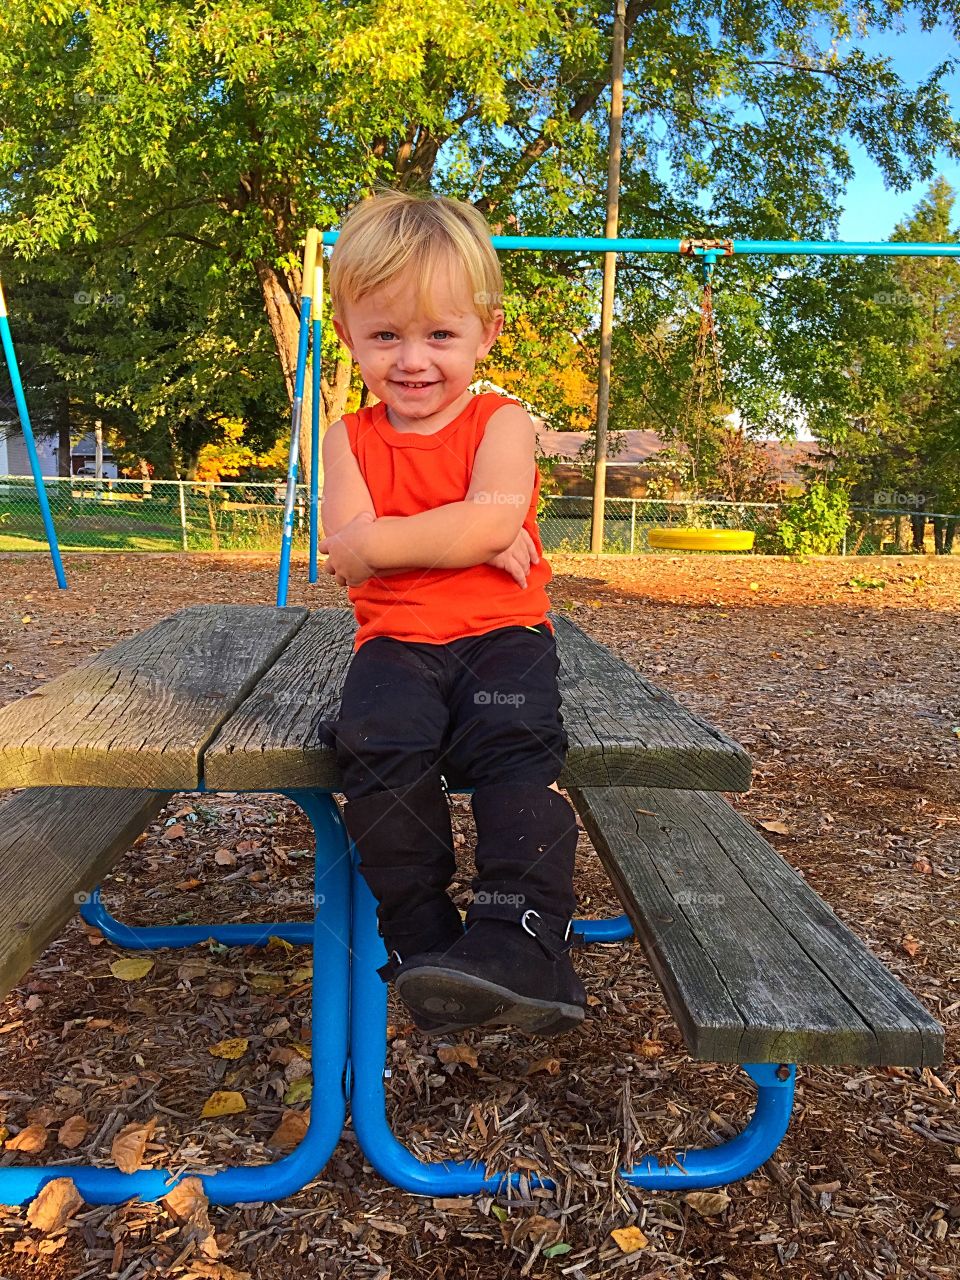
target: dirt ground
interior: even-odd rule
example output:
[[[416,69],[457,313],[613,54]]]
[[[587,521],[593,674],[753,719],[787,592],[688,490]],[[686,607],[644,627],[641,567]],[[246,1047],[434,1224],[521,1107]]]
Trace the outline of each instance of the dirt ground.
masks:
[[[0,1211],[0,1277],[139,1280],[143,1277],[278,1280],[305,1275],[396,1280],[627,1276],[639,1279],[954,1277],[960,1273],[960,1073],[956,1046],[960,1006],[960,679],[960,562],[927,558],[795,561],[694,557],[553,558],[552,605],[746,747],[756,765],[751,792],[728,798],[768,833],[768,839],[947,1028],[947,1060],[939,1070],[800,1068],[794,1119],[774,1161],[713,1198],[633,1191],[613,1179],[630,1125],[636,1154],[719,1141],[743,1125],[754,1095],[739,1069],[691,1062],[639,945],[597,947],[577,954],[592,1006],[583,1029],[548,1042],[502,1033],[430,1040],[391,1009],[388,1104],[395,1129],[422,1158],[474,1158],[554,1175],[557,1190],[528,1189],[509,1205],[485,1197],[436,1201],[394,1191],[369,1168],[349,1131],[319,1180],[279,1205],[210,1209],[210,1225],[178,1221],[163,1205],[83,1206],[58,1230],[29,1225],[25,1210]],[[147,1127],[144,1163],[173,1168],[276,1160],[308,1107],[309,980],[305,951],[203,948],[157,953],[149,975],[120,981],[109,967],[124,954],[75,920],[0,1009],[0,1164],[108,1160],[119,1131]],[[273,603],[275,564],[255,557],[68,556],[69,592],[57,592],[44,557],[2,556],[0,699],[8,701],[184,605],[206,601]],[[104,896],[127,922],[289,917],[291,894],[310,895],[309,831],[300,813],[279,796],[179,796],[109,877]],[[579,885],[583,915],[617,914],[617,903],[585,835],[581,833]],[[347,603],[330,578],[310,589],[298,564],[289,603]],[[468,801],[454,799],[465,901],[472,831]],[[203,1102],[217,1089],[242,1094],[244,1112],[203,1119]],[[239,1039],[240,1057],[215,1057],[209,1049]]]

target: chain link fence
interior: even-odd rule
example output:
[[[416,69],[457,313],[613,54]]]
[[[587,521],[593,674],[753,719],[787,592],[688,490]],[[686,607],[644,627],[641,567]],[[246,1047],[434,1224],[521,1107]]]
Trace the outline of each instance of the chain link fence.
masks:
[[[44,480],[62,551],[234,551],[279,552],[286,483],[200,483],[76,477]],[[734,529],[754,532],[754,554],[775,554],[783,552],[777,532],[782,510],[779,504],[662,501],[646,499],[608,498],[605,506],[604,552],[625,555],[651,552],[647,534],[654,528]],[[31,477],[0,477],[0,551],[43,551],[47,546]],[[912,513],[906,511],[854,509],[841,553],[855,555],[910,552],[913,545]],[[592,500],[589,496],[544,496],[538,521],[545,551],[588,553],[590,546]],[[295,523],[295,548],[307,549],[307,495],[304,486],[299,487]],[[926,520],[926,550],[934,551],[934,523],[960,520],[960,516],[935,516]]]

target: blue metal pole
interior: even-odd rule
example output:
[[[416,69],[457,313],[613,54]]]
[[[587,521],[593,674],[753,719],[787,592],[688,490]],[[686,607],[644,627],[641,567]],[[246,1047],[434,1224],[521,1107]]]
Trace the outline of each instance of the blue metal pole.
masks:
[[[13,345],[3,290],[0,283],[0,335],[12,386],[20,422],[25,441],[41,514],[57,581],[59,588],[66,589],[67,585],[54,525],[44,484],[19,370]]]
[[[638,252],[676,254],[683,252],[696,256],[705,251],[705,246],[730,245],[732,256],[754,253],[782,255],[914,256],[949,257],[960,256],[960,243],[899,242],[789,241],[739,240],[711,241],[629,238],[534,236],[492,236],[494,249],[515,250],[542,250],[588,252]],[[322,239],[324,245],[334,245],[340,232],[325,232]],[[722,249],[720,256],[729,256]]]
[[[309,583],[316,583],[318,579],[319,472],[320,434],[321,360],[322,336],[322,253],[318,252],[313,288],[312,353],[312,394],[309,517]]]
[[[310,332],[311,295],[319,235],[316,229],[311,228],[307,234],[302,280],[299,325],[299,339],[291,422],[290,443],[277,595],[277,607],[285,607],[287,599],[298,471],[299,442],[306,363]]]

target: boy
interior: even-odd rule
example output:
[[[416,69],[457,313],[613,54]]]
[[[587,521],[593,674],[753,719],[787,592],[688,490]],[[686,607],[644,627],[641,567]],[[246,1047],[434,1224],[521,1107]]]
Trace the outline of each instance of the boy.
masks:
[[[585,994],[569,960],[577,825],[570,803],[553,788],[568,747],[557,685],[558,663],[545,586],[551,577],[536,527],[538,478],[533,421],[517,402],[495,394],[473,396],[467,388],[503,327],[502,277],[487,223],[473,207],[455,200],[390,192],[360,203],[347,215],[331,258],[329,275],[335,327],[379,403],[332,424],[323,441],[325,570],[349,588],[359,627],[334,734],[347,802],[343,818],[373,896],[389,960],[381,970],[424,1030],[451,1031],[478,1025],[514,1025],[545,1036],[571,1028],[584,1018]],[[475,893],[464,923],[446,891],[456,870],[446,786],[470,787],[477,832]]]

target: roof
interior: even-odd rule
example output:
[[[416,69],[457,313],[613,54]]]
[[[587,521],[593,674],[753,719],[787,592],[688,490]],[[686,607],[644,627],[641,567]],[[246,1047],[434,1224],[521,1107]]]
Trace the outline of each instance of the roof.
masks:
[[[815,442],[802,442],[786,443],[774,440],[767,440],[761,442],[774,468],[784,482],[800,481],[799,464],[814,461],[819,451]],[[617,454],[608,456],[608,466],[644,464],[662,448],[665,442],[655,431],[635,429],[615,433],[622,438],[623,447]],[[572,463],[578,461],[578,450],[587,438],[587,433],[582,431],[555,431],[538,425],[537,436],[539,449],[545,454],[558,455]]]

